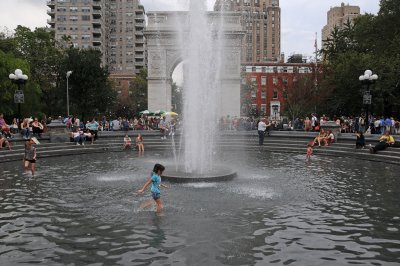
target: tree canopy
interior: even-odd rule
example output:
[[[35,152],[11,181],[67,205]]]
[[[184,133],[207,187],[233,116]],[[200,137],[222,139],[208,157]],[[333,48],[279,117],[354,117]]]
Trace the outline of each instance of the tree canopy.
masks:
[[[16,86],[9,81],[7,76],[17,68],[21,69],[30,77],[23,88],[25,95],[25,103],[21,104],[23,113],[27,115],[39,115],[43,113],[50,115],[66,115],[66,71],[73,71],[70,80],[70,94],[71,98],[70,105],[71,114],[77,114],[86,116],[99,115],[107,111],[115,102],[115,92],[112,88],[111,83],[108,79],[109,75],[107,68],[102,66],[101,55],[99,51],[88,49],[81,50],[70,47],[68,37],[63,38],[59,43],[55,40],[53,32],[46,28],[38,28],[34,30],[18,25],[14,33],[6,32],[0,33],[0,111],[9,117],[15,116],[17,109],[13,97]]]
[[[389,116],[400,112],[400,90],[399,86],[400,80],[400,7],[397,0],[381,0],[381,7],[378,15],[374,15],[368,14],[357,17],[353,23],[348,22],[343,29],[335,28],[332,32],[321,52],[326,60],[326,85],[334,88],[333,89],[332,97],[327,101],[328,112],[332,113],[352,114],[357,115],[361,113],[362,107],[362,96],[363,85],[357,78],[363,74],[365,70],[370,69],[379,76],[379,80],[375,84],[370,87],[373,99],[372,109],[375,114]]]
[[[73,48],[71,48],[66,51],[65,57],[63,60],[58,74],[61,80],[61,87],[65,93],[65,99],[66,97],[66,73],[69,71],[73,71],[69,78],[69,86],[70,108],[73,113],[80,115],[82,119],[92,118],[88,116],[97,116],[104,113],[109,110],[109,108],[115,104],[116,93],[112,88],[109,80],[108,79],[109,74],[107,69],[101,67],[101,54],[98,50],[90,49],[80,50]]]

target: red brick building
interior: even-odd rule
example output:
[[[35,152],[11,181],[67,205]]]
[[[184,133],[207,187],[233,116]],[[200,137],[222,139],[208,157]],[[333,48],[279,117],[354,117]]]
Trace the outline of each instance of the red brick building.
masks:
[[[313,63],[264,63],[266,64],[246,65],[242,65],[242,115],[247,115],[249,107],[250,109],[257,110],[260,115],[267,116],[274,120],[279,120],[283,114],[285,101],[284,94],[285,90],[290,90],[293,86],[293,81],[300,75],[313,75]]]

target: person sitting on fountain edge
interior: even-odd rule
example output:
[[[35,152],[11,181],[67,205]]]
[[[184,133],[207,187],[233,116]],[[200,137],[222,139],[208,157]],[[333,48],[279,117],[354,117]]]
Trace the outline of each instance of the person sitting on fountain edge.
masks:
[[[157,206],[156,211],[158,213],[160,213],[163,207],[163,205],[161,199],[161,194],[160,187],[168,188],[169,187],[161,183],[161,176],[165,168],[163,165],[159,164],[155,164],[152,174],[151,178],[146,182],[142,188],[138,190],[138,193],[143,193],[146,188],[151,184],[151,190],[152,196]],[[146,208],[150,206],[152,202],[148,203],[142,204],[140,208]]]
[[[389,131],[385,131],[385,134],[379,139],[379,143],[374,146],[376,147],[371,147],[370,149],[370,153],[372,154],[377,153],[377,151],[386,149],[386,148],[394,145],[395,141],[393,137],[394,136],[391,136]]]
[[[361,149],[359,148],[363,149],[365,146],[365,138],[362,132],[363,131],[358,131],[356,135],[357,139],[356,140],[356,149]]]

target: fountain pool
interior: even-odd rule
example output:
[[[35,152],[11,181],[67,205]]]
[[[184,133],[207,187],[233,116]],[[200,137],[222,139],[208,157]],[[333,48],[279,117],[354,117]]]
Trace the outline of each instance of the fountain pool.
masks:
[[[97,154],[39,160],[37,170],[38,176],[33,179],[22,175],[21,162],[2,164],[0,172],[0,265],[8,265],[41,263],[47,265],[161,265],[266,265],[274,263],[281,265],[335,265],[356,264],[394,265],[400,263],[400,212],[400,191],[399,166],[359,161],[347,158],[314,157],[310,163],[305,163],[304,155],[292,155],[251,152],[238,155],[222,152],[217,155],[219,162],[232,167],[239,175],[231,181],[220,183],[171,184],[171,188],[162,190],[162,198],[166,206],[160,217],[152,210],[139,210],[139,203],[151,198],[149,194],[137,195],[135,192],[149,176],[154,163],[159,162],[167,165],[173,161],[171,154],[147,151],[141,158],[135,153]]]

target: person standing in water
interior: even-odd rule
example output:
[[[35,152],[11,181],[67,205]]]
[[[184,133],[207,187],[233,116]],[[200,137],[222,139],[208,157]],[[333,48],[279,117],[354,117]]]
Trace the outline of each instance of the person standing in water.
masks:
[[[138,190],[138,193],[143,193],[146,188],[151,184],[151,191],[152,197],[156,204],[156,213],[160,213],[163,207],[163,205],[161,199],[161,194],[160,187],[168,188],[169,187],[161,183],[161,176],[165,168],[163,165],[159,164],[155,164],[152,174],[151,178],[146,182],[142,188]],[[139,207],[141,208],[146,208],[150,206],[151,204],[151,200],[150,202],[146,202]]]
[[[35,144],[39,144],[39,142],[35,137],[31,137],[25,144],[24,161],[25,174],[26,173],[27,173],[29,168],[29,164],[31,164],[31,169],[32,177],[34,176],[35,170],[35,165],[37,153],[36,152],[36,148],[32,145]]]
[[[259,142],[259,146],[263,146],[265,136],[265,132],[267,128],[267,126],[264,119],[260,120],[257,126],[258,128]]]
[[[313,155],[313,149],[311,144],[308,144],[307,147],[307,151],[306,156],[307,160],[310,160],[312,155]]]

